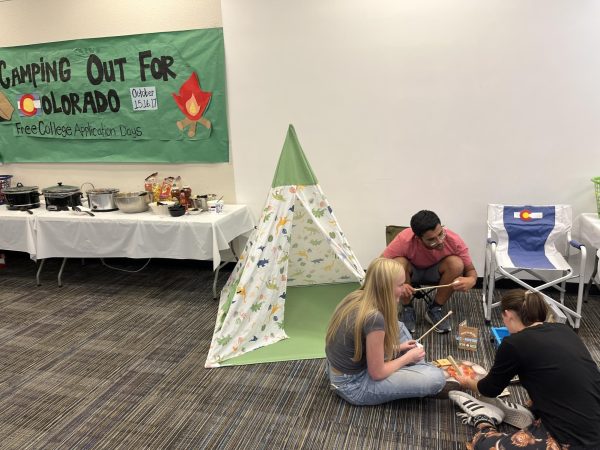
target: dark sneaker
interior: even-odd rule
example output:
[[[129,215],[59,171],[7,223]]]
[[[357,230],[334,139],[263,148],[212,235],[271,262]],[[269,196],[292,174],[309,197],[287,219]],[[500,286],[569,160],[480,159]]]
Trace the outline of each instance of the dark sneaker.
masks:
[[[497,407],[502,410],[505,416],[504,418],[504,422],[521,429],[527,428],[529,426],[533,423],[534,417],[530,410],[522,405],[495,398],[481,397],[481,400]]]
[[[410,333],[414,335],[416,328],[416,315],[414,307],[410,305],[404,305],[403,308],[400,319],[404,324]]]
[[[434,304],[428,308],[425,314],[425,319],[432,325],[434,325],[441,320],[444,316],[444,314],[441,307],[435,304]],[[436,332],[441,334],[450,332],[451,328],[449,318],[446,318],[444,321],[436,325],[435,330]]]
[[[432,398],[441,399],[449,399],[449,392],[452,391],[462,390],[462,387],[459,382],[453,379],[448,378],[445,385],[440,392],[431,396]]]
[[[465,412],[462,414],[456,414],[466,423],[476,426],[478,423],[485,422],[492,424],[496,426],[502,422],[504,418],[504,412],[495,406],[481,401],[462,391],[449,391],[449,397],[458,407]]]

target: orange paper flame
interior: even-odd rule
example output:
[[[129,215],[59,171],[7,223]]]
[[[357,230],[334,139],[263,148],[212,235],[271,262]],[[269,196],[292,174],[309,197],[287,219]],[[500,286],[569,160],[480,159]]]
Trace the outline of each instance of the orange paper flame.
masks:
[[[201,90],[197,74],[193,72],[186,82],[181,87],[179,91],[179,95],[172,93],[173,97],[179,108],[186,117],[192,121],[196,121],[200,119],[206,110],[210,102],[212,96],[212,92],[206,92]]]

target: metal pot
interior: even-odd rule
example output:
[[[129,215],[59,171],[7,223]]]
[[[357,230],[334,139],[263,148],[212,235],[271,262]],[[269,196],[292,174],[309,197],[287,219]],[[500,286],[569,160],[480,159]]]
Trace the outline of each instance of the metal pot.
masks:
[[[192,202],[195,208],[197,208],[203,211],[207,211],[209,210],[208,203],[206,202],[213,200],[217,200],[217,195],[215,194],[205,194],[201,195],[196,195],[196,197],[192,199]]]
[[[10,187],[11,185],[11,180],[13,176],[11,175],[0,175],[0,205],[6,203],[5,196],[4,198],[3,190]]]
[[[206,211],[208,210],[207,199],[207,195],[202,196],[199,195],[192,199],[193,206],[201,211]]]
[[[152,193],[147,191],[135,191],[137,192],[117,193],[114,196],[115,202],[118,208],[125,213],[139,213],[148,210],[148,205],[152,200]]]
[[[67,210],[70,208],[81,205],[82,193],[78,187],[74,186],[62,185],[62,182],[58,182],[56,186],[49,187],[42,190],[42,192],[45,198],[46,206],[47,210]]]
[[[93,189],[86,191],[87,196],[88,200],[88,204],[91,210],[95,212],[100,212],[113,211],[118,209],[114,197],[119,191],[119,189],[111,188],[106,188],[102,189],[100,188],[98,189]]]
[[[23,186],[22,183],[17,183],[17,187],[8,187],[2,190],[6,200],[7,208],[12,210],[31,209],[40,207],[40,194],[38,191],[38,186]]]

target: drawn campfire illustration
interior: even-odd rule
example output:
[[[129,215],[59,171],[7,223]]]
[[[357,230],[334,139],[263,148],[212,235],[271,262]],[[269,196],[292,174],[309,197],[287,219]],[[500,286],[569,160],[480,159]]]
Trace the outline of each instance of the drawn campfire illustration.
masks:
[[[14,108],[4,93],[0,91],[0,122],[6,121],[10,121],[12,119],[12,115],[14,111]]]
[[[194,71],[186,82],[180,88],[179,95],[172,93],[173,97],[179,108],[185,116],[184,119],[176,122],[178,128],[182,131],[189,126],[187,135],[192,138],[196,133],[196,127],[198,122],[206,128],[210,130],[212,122],[203,116],[209,105],[212,96],[212,92],[206,92],[201,89],[198,76]]]

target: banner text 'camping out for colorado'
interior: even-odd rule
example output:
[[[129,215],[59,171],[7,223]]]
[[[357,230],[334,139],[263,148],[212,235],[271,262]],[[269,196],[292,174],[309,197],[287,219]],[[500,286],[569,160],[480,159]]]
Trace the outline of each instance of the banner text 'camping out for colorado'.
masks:
[[[228,145],[223,35],[221,28],[70,41],[0,49],[0,160],[6,162],[226,162],[229,158]]]

